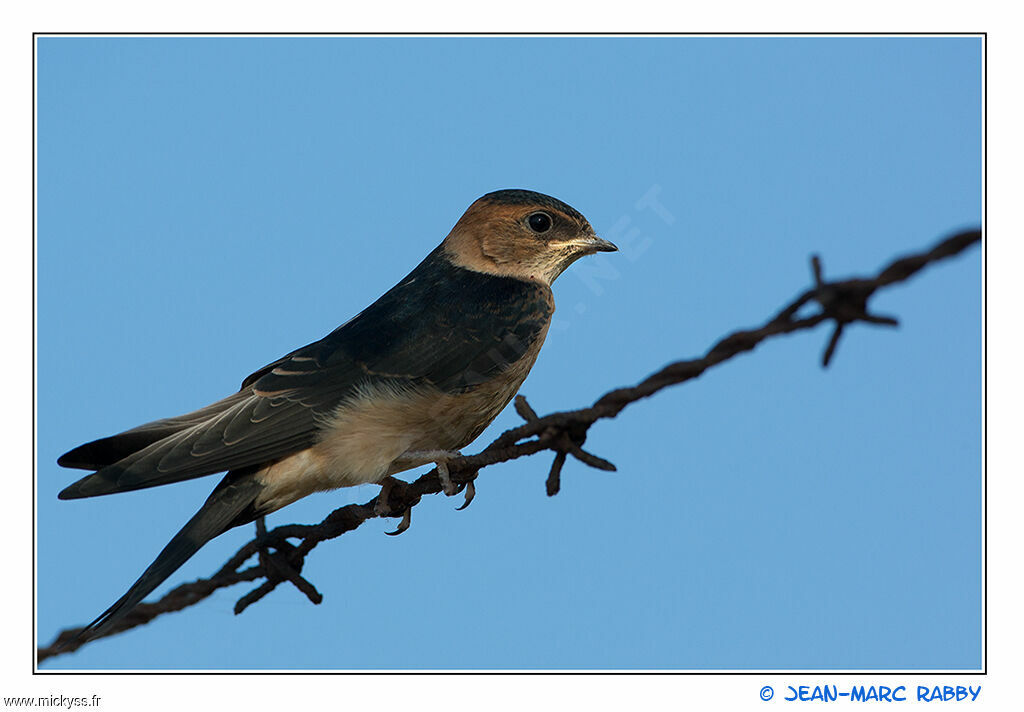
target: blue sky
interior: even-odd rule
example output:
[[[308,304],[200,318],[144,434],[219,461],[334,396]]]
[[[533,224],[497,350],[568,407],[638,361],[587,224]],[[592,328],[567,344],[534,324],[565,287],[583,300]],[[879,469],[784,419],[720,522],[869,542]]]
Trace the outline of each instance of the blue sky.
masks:
[[[671,361],[700,355],[720,335],[761,322],[810,283],[809,254],[822,254],[827,277],[860,275],[981,220],[981,41],[967,38],[263,38],[47,38],[38,44],[38,632],[43,643],[65,626],[87,623],[118,597],[205,499],[216,477],[104,498],[59,503],[55,494],[80,474],[57,467],[56,456],[85,441],[204,405],[234,391],[247,373],[332,330],[396,283],[439,242],[473,199],[494,189],[523,186],[565,199],[624,250],[576,264],[554,285],[558,312],[539,361],[521,390],[539,413],[586,406],[610,388],[634,383]],[[618,464],[617,474],[566,464],[561,495],[545,497],[548,454],[485,469],[472,507],[455,513],[462,499],[428,498],[415,509],[411,531],[391,539],[395,521],[375,521],[315,550],[304,571],[326,598],[318,607],[284,586],[237,618],[230,611],[247,586],[221,591],[200,605],[54,660],[46,668],[271,669],[973,669],[981,666],[981,250],[976,249],[877,296],[875,309],[901,318],[900,329],[849,328],[830,370],[818,366],[827,329],[779,339],[593,427],[587,447]],[[337,506],[374,497],[376,486],[311,497],[269,517],[269,525],[316,522]],[[157,592],[211,573],[253,533],[245,526],[213,541]],[[509,408],[467,452],[476,451],[519,419]]]

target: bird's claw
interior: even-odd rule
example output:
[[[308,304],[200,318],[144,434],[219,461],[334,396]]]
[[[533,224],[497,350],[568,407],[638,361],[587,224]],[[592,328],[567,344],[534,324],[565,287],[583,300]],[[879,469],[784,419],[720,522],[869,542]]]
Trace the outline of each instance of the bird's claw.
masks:
[[[394,532],[385,532],[386,535],[391,536],[396,536],[408,530],[411,525],[411,514],[412,508],[410,507],[405,510],[402,519]]]
[[[465,500],[463,504],[458,507],[456,511],[460,511],[465,509],[468,507],[475,497],[475,487],[474,480],[471,480],[465,484]]]

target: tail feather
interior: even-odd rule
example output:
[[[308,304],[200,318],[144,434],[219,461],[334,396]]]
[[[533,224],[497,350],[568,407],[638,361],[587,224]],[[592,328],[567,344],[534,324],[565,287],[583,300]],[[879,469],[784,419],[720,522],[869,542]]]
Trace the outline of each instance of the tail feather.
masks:
[[[248,472],[233,472],[226,476],[195,515],[171,540],[153,562],[123,596],[80,632],[77,638],[82,642],[103,634],[109,630],[198,551],[205,543],[231,528],[253,519],[251,506],[262,487]]]

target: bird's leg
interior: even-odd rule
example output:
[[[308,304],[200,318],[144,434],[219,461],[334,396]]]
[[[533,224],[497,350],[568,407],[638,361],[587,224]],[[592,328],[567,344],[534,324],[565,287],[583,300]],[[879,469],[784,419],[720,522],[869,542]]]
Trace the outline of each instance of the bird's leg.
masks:
[[[448,468],[445,461],[438,461],[436,464],[440,481],[444,492],[448,496],[452,496],[459,492],[459,486],[452,482]]]
[[[391,509],[388,502],[391,492],[398,480],[392,476],[388,476],[380,483],[381,489],[376,501],[374,508],[374,513],[379,517],[385,517],[391,514]]]
[[[460,491],[461,487],[452,481],[447,465],[448,461],[461,456],[461,452],[446,450],[426,450],[422,451],[407,451],[397,460],[411,468],[423,464],[432,463],[436,466],[443,490],[447,496],[452,496]]]

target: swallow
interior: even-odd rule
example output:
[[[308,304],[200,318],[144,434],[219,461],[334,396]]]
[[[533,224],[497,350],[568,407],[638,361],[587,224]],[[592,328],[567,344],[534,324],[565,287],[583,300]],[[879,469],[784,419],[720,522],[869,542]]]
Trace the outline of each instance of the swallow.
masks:
[[[442,464],[478,437],[515,395],[538,357],[554,312],[551,284],[567,267],[583,256],[618,249],[598,236],[582,214],[556,198],[527,190],[509,189],[490,193],[473,202],[443,241],[415,269],[374,303],[322,339],[291,352],[246,377],[237,393],[193,412],[156,421],[79,446],[58,458],[58,465],[95,471],[70,485],[57,496],[69,500],[136,490],[226,472],[212,494],[122,597],[85,628],[79,638],[88,640],[110,629],[212,538],[277,510],[311,493],[370,483],[385,484],[392,474],[436,462],[448,495],[453,493]]]

